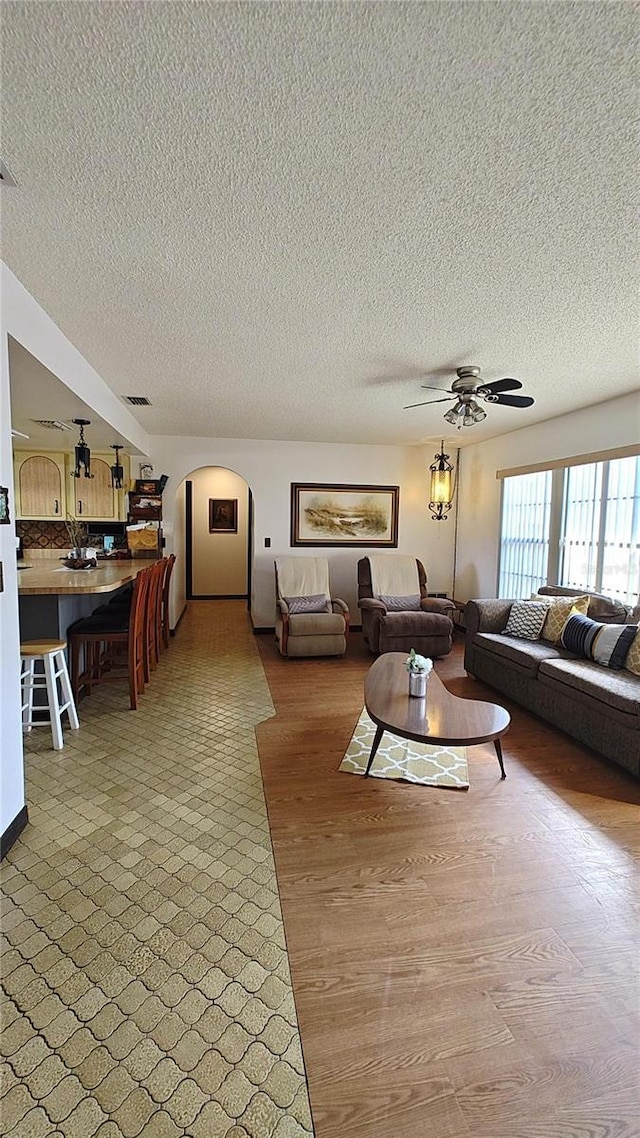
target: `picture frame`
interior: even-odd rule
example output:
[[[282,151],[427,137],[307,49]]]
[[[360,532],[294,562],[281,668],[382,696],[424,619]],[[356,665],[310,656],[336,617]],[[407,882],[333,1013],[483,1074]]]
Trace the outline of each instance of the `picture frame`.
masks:
[[[0,524],[10,524],[9,499],[9,490],[5,487],[0,487]]]
[[[330,546],[355,547],[359,546],[397,548],[398,542],[399,486],[391,486],[318,483],[291,483],[291,546],[325,547]]]
[[[140,475],[140,479],[145,480],[152,479],[154,474],[154,468],[152,464],[145,463],[141,463],[139,467]]]
[[[235,499],[209,499],[209,533],[238,533],[238,498]]]

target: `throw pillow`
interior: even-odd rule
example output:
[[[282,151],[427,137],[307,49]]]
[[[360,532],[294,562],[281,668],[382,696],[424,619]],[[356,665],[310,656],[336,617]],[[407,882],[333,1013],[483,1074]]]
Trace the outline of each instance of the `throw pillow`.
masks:
[[[313,595],[305,597],[283,597],[291,615],[305,613],[323,613],[331,611],[329,601],[325,595]]]
[[[581,614],[571,614],[562,630],[561,643],[566,649],[574,654],[592,660],[596,663],[614,670],[622,670],[629,650],[637,634],[637,626],[599,623]]]
[[[402,596],[380,595],[377,599],[384,603],[388,611],[420,611],[421,607],[421,598],[418,593],[417,595]]]
[[[534,594],[531,599],[546,604],[547,608],[547,614],[540,637],[554,644],[559,644],[563,627],[574,607],[578,613],[586,616],[590,599],[588,595],[572,597],[549,597],[544,595]]]
[[[628,652],[635,638],[636,630],[635,626],[603,624],[595,638],[592,648],[592,657],[595,662],[611,669],[620,670],[624,667]]]
[[[600,627],[599,623],[592,620],[586,616],[572,610],[563,627],[560,638],[560,644],[574,655],[591,660],[591,651],[594,640]]]
[[[625,669],[636,676],[640,676],[640,625],[636,626],[631,626],[636,629],[635,637],[628,652],[625,664]]]
[[[511,607],[507,624],[502,634],[530,640],[538,640],[547,615],[547,605],[531,601],[515,601]]]

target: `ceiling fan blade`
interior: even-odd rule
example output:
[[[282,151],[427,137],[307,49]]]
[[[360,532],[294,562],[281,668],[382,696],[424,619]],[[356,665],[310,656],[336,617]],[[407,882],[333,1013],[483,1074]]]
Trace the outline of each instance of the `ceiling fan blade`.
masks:
[[[535,400],[531,397],[502,394],[503,395],[498,394],[492,401],[493,403],[522,408],[529,407],[534,404]]]
[[[477,393],[480,394],[487,392],[494,394],[511,390],[515,390],[522,387],[522,383],[516,379],[510,378],[503,379],[487,383],[483,383],[477,388]]]
[[[409,405],[407,405],[402,409],[409,409],[422,406],[434,404],[447,401],[447,402],[451,401],[451,396],[444,399],[432,400]]]
[[[420,386],[424,389],[439,391],[447,392],[452,395],[456,393],[451,389],[445,389],[438,387],[434,387],[430,385],[424,385],[424,384]]]

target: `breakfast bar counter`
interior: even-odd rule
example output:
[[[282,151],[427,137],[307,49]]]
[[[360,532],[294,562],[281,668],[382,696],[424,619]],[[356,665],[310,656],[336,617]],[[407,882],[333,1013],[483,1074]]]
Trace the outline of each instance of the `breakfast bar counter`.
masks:
[[[65,567],[59,560],[47,559],[35,559],[31,561],[27,555],[20,565],[18,585],[20,596],[65,595],[81,596],[88,594],[110,593],[133,581],[141,570],[153,563],[153,559],[106,560],[98,561],[96,568],[75,570]]]
[[[27,550],[24,560],[20,562],[18,576],[20,635],[22,640],[51,639],[66,639],[69,626],[78,620],[91,614],[100,603],[135,579],[138,573],[153,563],[154,559],[140,559],[99,561],[96,569],[74,570],[62,566],[58,556],[32,556]]]

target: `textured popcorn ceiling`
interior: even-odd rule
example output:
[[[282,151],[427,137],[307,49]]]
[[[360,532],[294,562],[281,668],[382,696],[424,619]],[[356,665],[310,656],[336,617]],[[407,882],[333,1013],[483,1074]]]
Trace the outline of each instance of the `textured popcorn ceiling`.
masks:
[[[447,404],[403,412],[402,405],[419,400],[422,372],[446,386],[447,370],[464,363],[481,364],[484,379],[515,375],[537,402],[530,410],[489,407],[486,423],[458,433],[456,442],[474,442],[630,391],[638,385],[634,201],[637,184],[632,128],[636,6],[626,3],[154,3],[62,3],[3,4],[3,156],[19,185],[2,191],[4,260],[117,394],[148,394],[154,406],[134,413],[151,433],[390,443],[440,438]]]

